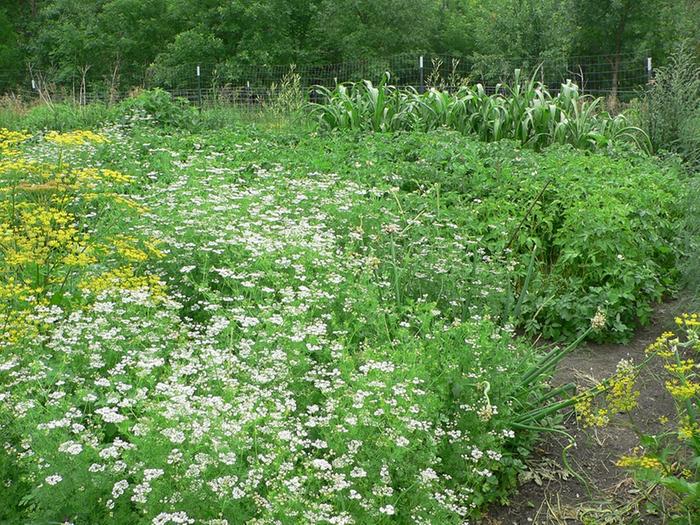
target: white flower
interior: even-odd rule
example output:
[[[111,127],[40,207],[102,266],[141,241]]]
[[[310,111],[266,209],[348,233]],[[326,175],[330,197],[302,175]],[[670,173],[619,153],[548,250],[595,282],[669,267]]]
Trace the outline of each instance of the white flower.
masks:
[[[227,465],[233,465],[235,464],[237,459],[237,455],[235,453],[231,452],[226,452],[228,453],[221,453],[219,454],[219,458],[221,462]]]
[[[188,517],[188,515],[184,512],[180,511],[180,512],[171,513],[167,513],[163,512],[156,516],[152,521],[152,525],[165,525],[169,523],[190,525],[195,523],[195,520]]]
[[[120,480],[114,484],[112,491],[112,496],[115,500],[116,499],[122,495],[125,491],[128,488],[129,484],[126,480]]]
[[[408,439],[403,436],[398,436],[395,441],[396,445],[400,447],[404,447],[408,445],[410,442]]]
[[[600,306],[596,312],[594,316],[591,320],[591,327],[595,330],[600,330],[604,329],[607,321],[605,312]]]
[[[395,234],[400,232],[401,231],[401,227],[399,225],[392,223],[388,224],[384,224],[382,228],[382,231],[387,234]]]
[[[367,476],[367,474],[365,470],[361,468],[357,467],[350,472],[350,476],[354,478],[363,478]]]
[[[50,485],[55,485],[62,481],[63,479],[61,475],[55,474],[56,475],[52,475],[45,478],[46,483]]]
[[[80,443],[70,440],[61,444],[58,448],[59,452],[66,453],[72,455],[78,455],[84,449]]]
[[[421,480],[425,483],[429,483],[430,482],[438,479],[438,475],[432,468],[428,468],[423,470],[420,473]]]
[[[389,504],[379,508],[380,513],[388,515],[394,515],[395,513],[395,509],[393,505]]]
[[[332,465],[327,461],[323,459],[314,459],[312,462],[312,466],[317,469],[320,470],[330,470],[332,469]]]
[[[95,413],[99,414],[106,423],[118,423],[127,420],[127,417],[119,413],[117,409],[112,407],[103,407],[105,408],[96,409]]]
[[[164,471],[161,469],[148,469],[144,470],[144,480],[147,482],[158,478],[164,475]]]
[[[166,437],[173,443],[179,444],[185,442],[185,435],[181,430],[173,428],[168,428],[161,431],[161,433]]]

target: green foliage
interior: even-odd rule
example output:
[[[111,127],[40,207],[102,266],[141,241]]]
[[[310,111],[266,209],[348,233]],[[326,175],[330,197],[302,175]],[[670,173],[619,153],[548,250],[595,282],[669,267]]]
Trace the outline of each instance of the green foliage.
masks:
[[[63,143],[61,158],[101,167],[131,166],[142,185],[130,186],[132,214],[112,210],[107,221],[94,211],[94,180],[56,176],[73,191],[86,191],[85,213],[74,210],[85,230],[109,243],[85,260],[78,287],[70,280],[51,284],[76,300],[40,304],[31,315],[41,332],[3,344],[0,360],[0,428],[4,442],[0,457],[5,491],[0,492],[0,519],[10,522],[72,521],[76,525],[228,520],[324,523],[337,517],[365,524],[389,518],[398,523],[433,522],[459,525],[492,502],[503,501],[514,485],[535,436],[515,421],[530,413],[529,424],[544,422],[537,413],[548,372],[531,346],[492,318],[454,319],[434,301],[404,293],[412,275],[401,276],[398,289],[391,284],[405,267],[398,257],[420,264],[414,250],[426,251],[422,269],[429,281],[439,276],[446,239],[410,247],[435,229],[435,220],[412,215],[417,206],[433,207],[431,195],[402,195],[389,199],[390,184],[332,173],[308,173],[311,150],[289,151],[300,136],[228,131],[195,136],[135,127],[113,131],[99,149],[82,143],[85,132],[52,138]],[[57,153],[38,138],[4,134],[14,171],[26,169],[21,159],[47,158]],[[52,271],[62,272],[65,262],[30,234],[24,244],[44,254]],[[35,187],[16,181],[29,203],[36,191],[55,191],[37,174]],[[487,279],[494,263],[471,259],[479,278]],[[397,230],[389,219],[411,228],[411,237]],[[118,172],[103,171],[104,176],[126,181]],[[488,302],[481,285],[477,300]],[[14,288],[3,288],[3,301]]]
[[[621,339],[647,317],[649,304],[674,285],[684,189],[676,166],[613,147],[595,154],[556,144],[539,153],[510,140],[487,143],[450,131],[379,133],[308,133],[303,130],[220,129],[197,133],[153,126],[119,126],[107,131],[109,142],[61,150],[63,160],[130,173],[131,213],[80,214],[81,227],[97,239],[112,239],[117,255],[84,261],[78,290],[69,279],[60,295],[74,300],[39,305],[31,315],[40,332],[4,346],[0,358],[0,429],[5,445],[0,451],[0,470],[7,484],[0,494],[0,519],[11,522],[160,523],[176,520],[278,521],[283,524],[353,518],[358,523],[463,523],[466,516],[477,520],[486,504],[505,501],[540,430],[558,430],[558,411],[573,404],[569,384],[553,390],[545,385],[557,363],[584,338]],[[367,83],[363,87],[372,126],[379,130],[400,117],[382,97],[399,97],[402,93]],[[169,116],[174,102],[158,93],[147,93],[117,109]],[[46,162],[52,153],[40,140],[7,135],[7,148]],[[515,332],[518,327],[571,343],[542,355]],[[528,96],[513,89],[509,111],[515,113]],[[25,187],[16,176],[15,185],[28,192],[54,190],[54,186]],[[86,202],[93,207],[94,184],[87,180]],[[62,140],[79,144],[85,134],[77,133]],[[18,161],[11,172],[27,168]]]
[[[426,214],[426,197],[432,201],[435,224],[431,231],[409,228],[395,247],[401,294],[414,298],[426,295],[458,317],[478,314],[485,309],[495,316],[508,318],[519,307],[517,322],[531,334],[542,334],[548,338],[572,340],[584,331],[600,306],[609,318],[606,330],[590,335],[597,340],[626,340],[638,324],[648,323],[652,304],[673,291],[678,278],[678,263],[686,251],[681,240],[686,213],[686,185],[677,166],[614,149],[604,154],[583,154],[568,146],[553,146],[538,154],[509,141],[481,144],[453,132],[428,133],[363,135],[355,138],[325,134],[307,145],[309,153],[323,147],[317,141],[332,141],[333,145],[312,169],[338,169],[354,159],[360,177],[390,181],[400,190],[401,216],[408,218]],[[441,253],[439,266],[445,269],[444,273],[426,270],[436,263],[420,248],[425,243]],[[535,245],[535,263],[525,295],[522,291]],[[485,268],[478,263],[482,256],[495,263]],[[477,282],[488,292],[480,299]],[[382,215],[394,218],[387,209]],[[392,254],[388,244],[384,253]]]
[[[700,169],[700,65],[690,51],[687,43],[679,46],[671,57],[668,65],[657,69],[654,80],[645,93],[639,110],[642,125],[647,131],[655,150],[665,149],[677,153],[683,157],[692,169]]]
[[[481,84],[461,87],[455,94],[433,88],[421,95],[413,89],[399,89],[388,84],[389,76],[388,72],[376,87],[370,82],[340,84],[332,90],[318,85],[314,88],[324,100],[310,105],[322,128],[377,131],[428,130],[446,127],[468,134],[474,134],[484,141],[497,141],[503,139],[514,139],[525,145],[538,149],[554,143],[569,144],[581,149],[591,149],[622,141],[632,142],[643,149],[648,149],[648,138],[642,130],[629,124],[625,115],[613,116],[599,109],[602,100],[580,95],[578,87],[570,82],[561,86],[561,91],[554,96],[533,77],[528,81],[521,82],[520,70],[515,70],[513,85],[497,86],[494,95],[489,95]]]
[[[381,57],[404,52],[428,49],[434,33],[438,10],[438,2],[418,0],[389,0],[379,3],[369,0],[357,0],[350,6],[331,0],[325,0],[320,3],[310,36],[325,61],[336,61],[360,58]]]
[[[700,311],[700,272],[697,271],[700,266],[700,177],[696,176],[688,182],[688,190],[685,198],[684,205],[686,209],[686,216],[684,229],[685,252],[689,255],[683,262],[684,281],[693,296],[691,300],[694,304],[696,309]]]
[[[8,103],[6,108],[0,105],[0,127],[19,130],[24,129],[35,131],[45,130],[66,131],[81,129],[92,129],[97,128],[117,119],[118,111],[114,108],[99,103],[83,106],[67,103],[44,104],[33,106],[25,107],[18,103],[14,104]]]
[[[389,0],[380,4],[369,0],[354,0],[349,6],[332,0],[276,0],[237,2],[221,0],[31,0],[5,3],[0,18],[0,77],[8,78],[7,87],[26,86],[27,63],[64,87],[78,85],[85,70],[90,85],[125,91],[151,78],[153,64],[158,78],[168,71],[196,62],[236,71],[240,66],[286,64],[314,65],[408,53],[415,58],[418,54],[447,53],[465,57],[481,71],[480,79],[493,83],[507,77],[515,66],[532,71],[540,61],[570,56],[615,55],[639,52],[639,68],[649,49],[656,64],[662,65],[674,42],[683,37],[697,43],[700,30],[697,2],[690,0],[598,0],[587,2],[564,0]],[[552,60],[548,65],[564,75],[569,68],[564,61]],[[620,69],[613,59],[610,70]]]
[[[23,53],[20,47],[19,40],[9,16],[5,9],[0,8],[0,93],[14,86],[21,76],[21,68],[17,66],[22,64]]]
[[[127,99],[119,104],[119,110],[128,121],[149,120],[167,128],[186,128],[194,126],[197,116],[197,111],[186,99],[176,98],[164,90],[156,88],[152,90],[145,90],[133,97]]]
[[[474,41],[474,52],[476,57],[500,55],[507,57],[519,57],[523,62],[517,66],[528,66],[534,69],[539,61],[549,56],[563,56],[572,52],[576,31],[572,13],[576,7],[574,2],[567,0],[493,0],[489,2],[473,2],[472,11],[467,19],[470,23],[468,29]]]

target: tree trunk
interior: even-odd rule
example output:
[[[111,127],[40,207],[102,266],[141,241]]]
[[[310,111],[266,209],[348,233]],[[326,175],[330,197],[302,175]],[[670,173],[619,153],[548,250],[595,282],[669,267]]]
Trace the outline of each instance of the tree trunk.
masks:
[[[38,10],[37,1],[38,0],[28,0],[30,11],[32,18],[36,18]]]

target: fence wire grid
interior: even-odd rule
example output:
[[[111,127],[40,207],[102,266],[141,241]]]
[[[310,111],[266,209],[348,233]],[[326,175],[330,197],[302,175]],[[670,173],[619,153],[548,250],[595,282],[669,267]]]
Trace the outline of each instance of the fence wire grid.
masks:
[[[630,98],[652,78],[651,60],[642,51],[634,54],[537,58],[528,57],[427,55],[403,54],[381,59],[356,60],[326,65],[243,65],[232,62],[167,65],[156,64],[144,69],[137,80],[124,81],[118,70],[109,75],[93,74],[89,66],[62,71],[28,67],[20,70],[0,72],[0,94],[12,94],[26,100],[45,99],[56,101],[71,101],[82,104],[99,101],[112,104],[139,89],[162,88],[172,94],[202,105],[231,105],[255,107],[274,99],[284,87],[299,89],[302,97],[314,99],[313,85],[332,87],[339,83],[367,80],[377,83],[387,71],[392,85],[422,90],[431,87],[453,90],[466,83],[473,84],[480,83],[492,93],[499,84],[511,82],[516,69],[521,70],[521,79],[533,77],[555,93],[568,79],[578,84],[583,93],[606,95],[615,91],[620,98]]]

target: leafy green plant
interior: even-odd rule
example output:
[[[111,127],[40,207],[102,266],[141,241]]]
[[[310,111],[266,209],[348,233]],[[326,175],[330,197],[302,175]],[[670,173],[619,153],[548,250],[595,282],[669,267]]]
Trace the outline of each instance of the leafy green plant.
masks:
[[[127,120],[151,120],[164,127],[179,128],[188,128],[193,126],[196,121],[197,114],[196,109],[192,107],[186,99],[176,98],[164,90],[157,88],[155,89],[142,91],[135,96],[122,101],[118,106],[119,110]]]
[[[575,340],[601,305],[610,319],[605,330],[589,334],[590,339],[622,341],[630,337],[636,326],[649,322],[653,304],[675,291],[685,248],[684,237],[687,187],[678,167],[617,148],[607,153],[583,155],[568,145],[551,147],[538,154],[508,140],[485,145],[451,131],[390,135],[377,134],[351,141],[338,136],[324,158],[328,170],[347,162],[347,158],[359,158],[362,165],[349,175],[391,184],[401,191],[390,194],[380,215],[399,226],[395,248],[404,296],[417,297],[426,294],[455,316],[476,315],[485,308],[496,317],[516,316],[515,322],[534,335],[540,334],[553,339]],[[440,258],[431,257],[423,248],[434,247]],[[388,207],[397,198],[401,206]],[[390,245],[383,246],[382,252],[388,254]],[[328,141],[328,135],[314,140]]]
[[[413,110],[418,102],[418,94],[414,89],[400,90],[388,84],[390,76],[387,72],[376,87],[370,80],[354,83],[339,84],[333,89],[318,86],[313,87],[326,103],[310,103],[311,110],[323,127],[330,129],[342,129],[376,131],[395,131],[414,128],[417,124]]]
[[[328,129],[357,129],[377,131],[428,130],[444,127],[479,136],[480,140],[490,142],[508,138],[538,149],[553,143],[570,144],[579,149],[594,149],[618,142],[631,142],[644,151],[649,151],[649,139],[641,129],[630,124],[624,115],[613,116],[601,110],[602,100],[580,95],[577,86],[568,81],[554,97],[543,85],[535,81],[537,70],[528,81],[521,80],[521,71],[516,69],[512,85],[497,85],[490,96],[481,83],[473,87],[464,86],[454,93],[432,87],[422,95],[412,89],[398,89],[388,84],[389,74],[385,75],[379,85],[375,87],[369,81],[339,85],[332,89],[318,86],[314,88],[325,101],[309,105],[321,126]]]

